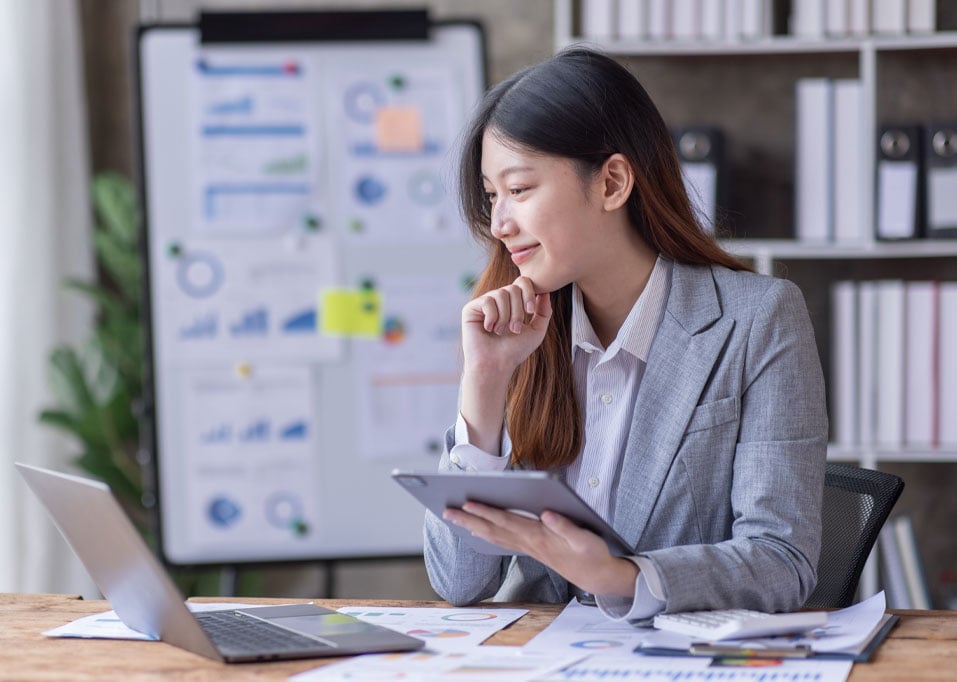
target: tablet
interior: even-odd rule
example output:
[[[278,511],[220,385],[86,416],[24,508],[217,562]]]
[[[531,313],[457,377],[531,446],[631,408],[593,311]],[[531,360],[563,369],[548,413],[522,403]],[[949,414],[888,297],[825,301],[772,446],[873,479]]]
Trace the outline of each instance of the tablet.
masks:
[[[393,470],[392,477],[439,518],[447,507],[459,508],[468,500],[536,517],[547,509],[556,512],[599,535],[605,540],[612,554],[617,556],[634,554],[633,550],[602,517],[574,492],[557,473],[537,471],[467,472],[424,472]],[[475,537],[462,527],[446,522],[450,529],[465,543],[480,553],[498,555],[510,555],[515,553]]]

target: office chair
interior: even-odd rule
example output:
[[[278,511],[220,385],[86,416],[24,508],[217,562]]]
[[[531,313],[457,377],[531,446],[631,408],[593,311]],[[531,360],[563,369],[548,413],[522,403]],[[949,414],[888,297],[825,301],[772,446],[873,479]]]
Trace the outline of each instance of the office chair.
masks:
[[[822,515],[823,519],[822,547],[818,565],[818,583],[805,604],[809,608],[842,608],[852,604],[864,565],[883,525],[904,488],[904,481],[898,476],[888,473],[828,462],[826,466]]]

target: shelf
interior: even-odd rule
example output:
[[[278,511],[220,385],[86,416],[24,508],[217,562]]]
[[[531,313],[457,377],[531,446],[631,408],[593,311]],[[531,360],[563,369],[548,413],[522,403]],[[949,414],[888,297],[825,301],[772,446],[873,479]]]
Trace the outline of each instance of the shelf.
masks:
[[[957,256],[957,239],[941,240],[915,240],[891,242],[839,243],[834,242],[820,243],[808,243],[790,240],[745,240],[727,239],[722,241],[723,246],[736,255],[758,259],[765,258],[773,260],[786,259],[828,259],[861,258],[880,259],[950,257]]]
[[[867,447],[861,446],[853,447],[830,444],[828,448],[827,457],[828,461],[851,462],[865,462],[876,463],[883,462],[906,463],[952,463],[957,462],[957,447],[941,449],[937,448],[921,448],[907,447],[895,448]]]
[[[957,48],[957,32],[939,32],[933,34],[919,35],[867,36],[814,40],[785,36],[738,42],[665,40],[657,42],[614,39],[610,40],[579,37],[559,38],[559,48],[577,44],[595,45],[608,54],[624,56],[738,56],[780,54],[855,53],[865,49],[878,51],[913,51]]]

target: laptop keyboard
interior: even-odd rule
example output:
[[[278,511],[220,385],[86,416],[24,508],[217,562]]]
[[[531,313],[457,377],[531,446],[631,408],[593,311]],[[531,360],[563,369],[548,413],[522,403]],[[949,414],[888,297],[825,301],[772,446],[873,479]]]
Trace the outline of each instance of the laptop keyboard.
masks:
[[[236,654],[246,653],[251,654],[274,653],[321,649],[329,646],[319,641],[295,633],[259,620],[230,611],[213,611],[194,614],[216,647],[223,653]]]

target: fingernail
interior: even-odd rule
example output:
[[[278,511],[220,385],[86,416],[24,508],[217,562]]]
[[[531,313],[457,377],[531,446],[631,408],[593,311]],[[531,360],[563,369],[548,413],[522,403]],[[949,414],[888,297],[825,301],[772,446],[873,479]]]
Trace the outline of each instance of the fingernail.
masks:
[[[527,313],[532,314],[535,312],[536,306],[534,300],[529,300],[525,302],[525,309]]]
[[[511,331],[516,334],[521,332],[522,330],[522,323],[518,321],[513,321],[511,324]]]

